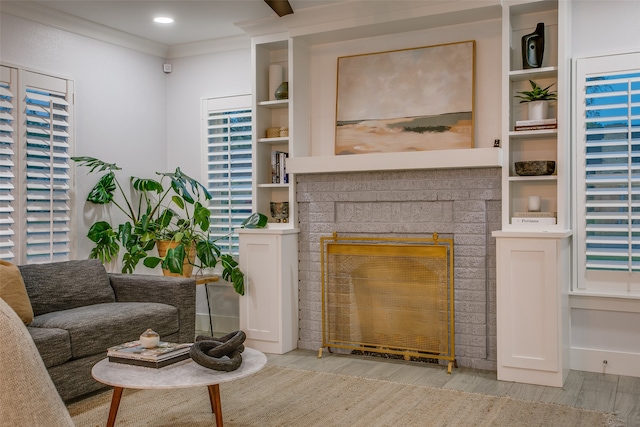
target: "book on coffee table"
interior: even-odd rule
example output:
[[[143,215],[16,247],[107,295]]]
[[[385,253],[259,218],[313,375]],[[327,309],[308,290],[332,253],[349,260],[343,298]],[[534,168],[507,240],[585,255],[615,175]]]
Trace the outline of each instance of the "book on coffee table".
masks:
[[[147,367],[152,368],[161,368],[190,358],[190,354],[188,351],[183,353],[177,354],[170,357],[155,361],[131,358],[123,357],[112,356],[108,356],[109,362],[116,363]]]
[[[107,356],[122,359],[128,359],[152,362],[156,363],[182,355],[189,353],[192,343],[180,343],[160,342],[155,348],[147,348],[141,345],[139,341],[132,341],[126,343],[111,347],[107,349]]]

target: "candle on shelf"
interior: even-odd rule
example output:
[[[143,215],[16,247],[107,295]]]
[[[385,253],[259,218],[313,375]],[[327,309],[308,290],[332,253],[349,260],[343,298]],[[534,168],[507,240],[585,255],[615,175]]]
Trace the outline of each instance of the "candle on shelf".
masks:
[[[529,196],[528,199],[528,211],[531,212],[540,212],[541,210],[541,200],[540,196]]]

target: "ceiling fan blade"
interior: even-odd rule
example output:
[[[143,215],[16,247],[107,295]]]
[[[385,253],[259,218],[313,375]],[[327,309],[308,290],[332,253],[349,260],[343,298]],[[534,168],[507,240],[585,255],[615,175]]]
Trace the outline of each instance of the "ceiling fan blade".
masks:
[[[273,10],[279,17],[293,13],[293,10],[288,0],[264,0]]]

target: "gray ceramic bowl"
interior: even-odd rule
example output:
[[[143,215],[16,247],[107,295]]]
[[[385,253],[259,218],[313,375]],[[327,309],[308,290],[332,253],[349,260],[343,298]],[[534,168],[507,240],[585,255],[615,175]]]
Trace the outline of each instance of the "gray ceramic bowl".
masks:
[[[517,175],[522,176],[531,176],[550,175],[554,173],[556,161],[524,161],[522,162],[515,162],[515,171]]]

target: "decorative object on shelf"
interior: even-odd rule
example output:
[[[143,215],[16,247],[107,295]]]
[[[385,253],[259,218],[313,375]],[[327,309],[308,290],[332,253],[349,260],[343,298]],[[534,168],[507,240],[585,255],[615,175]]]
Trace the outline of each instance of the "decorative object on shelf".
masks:
[[[554,173],[555,169],[556,162],[548,160],[541,160],[539,161],[525,161],[515,162],[515,173],[520,176],[533,176],[550,175]]]
[[[288,137],[289,135],[289,128],[287,127],[280,127],[279,134],[280,137]]]
[[[270,202],[270,206],[271,216],[279,223],[281,222],[286,223],[288,222],[289,214],[289,202]]]
[[[538,23],[534,32],[523,36],[521,40],[522,58],[523,69],[539,68],[542,66],[545,42],[544,31],[544,23]]]
[[[281,128],[279,127],[271,127],[266,129],[266,137],[269,138],[275,138],[280,137]]]
[[[535,81],[529,80],[532,89],[528,91],[519,91],[515,97],[521,99],[520,103],[528,103],[528,120],[542,120],[547,119],[548,111],[548,101],[557,100],[557,92],[548,90],[554,85],[552,84],[544,88],[540,87]]]
[[[130,177],[133,194],[130,201],[115,173],[122,169],[114,163],[108,163],[92,157],[71,157],[76,163],[90,168],[90,172],[106,172],[90,192],[86,200],[97,205],[113,205],[126,215],[125,221],[115,227],[106,221],[99,221],[91,225],[87,237],[96,244],[90,254],[90,258],[96,258],[105,263],[117,260],[120,250],[124,249],[122,260],[122,273],[133,273],[141,259],[146,267],[154,268],[160,264],[163,269],[184,276],[185,257],[188,261],[187,248],[195,246],[200,268],[208,267],[213,268],[221,261],[223,268],[222,279],[232,282],[235,290],[242,295],[244,291],[244,276],[231,254],[221,254],[221,250],[210,237],[210,211],[203,203],[213,198],[203,185],[176,168],[175,172],[165,173],[155,172],[161,177],[159,181],[148,178]],[[168,249],[163,258],[150,254],[157,242],[167,239],[176,243],[176,247]],[[168,186],[163,185],[164,180],[169,180]]]
[[[283,80],[283,69],[282,65],[276,64],[271,64],[269,67],[269,100],[275,100],[277,99],[275,94],[278,87],[282,84]]]
[[[192,360],[202,366],[211,369],[230,372],[239,368],[242,363],[242,356],[241,354],[244,350],[244,342],[247,336],[243,331],[239,330],[230,333],[222,337],[218,338],[201,335],[196,338],[196,342],[191,346],[190,353]]]
[[[274,184],[284,184],[288,183],[288,174],[286,170],[286,162],[288,158],[288,154],[289,153],[277,150],[273,150],[271,153],[271,182]]]
[[[557,212],[532,211],[530,210],[526,212],[514,212],[511,223],[513,224],[526,225],[557,225]]]
[[[160,337],[158,333],[149,328],[139,336],[139,340],[141,345],[146,348],[153,348],[157,347],[160,341]]]
[[[539,196],[529,196],[528,199],[528,211],[531,212],[540,212],[541,210],[541,197]]]
[[[550,118],[552,119],[532,120],[517,120],[514,129],[516,131],[544,130],[553,129],[557,129],[557,118]],[[539,102],[544,102],[543,100]]]
[[[284,100],[288,99],[288,82],[282,82],[278,87],[275,92],[275,96],[276,100]]]

